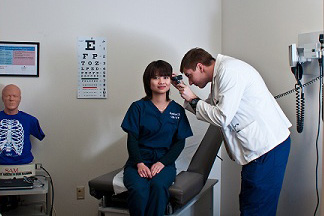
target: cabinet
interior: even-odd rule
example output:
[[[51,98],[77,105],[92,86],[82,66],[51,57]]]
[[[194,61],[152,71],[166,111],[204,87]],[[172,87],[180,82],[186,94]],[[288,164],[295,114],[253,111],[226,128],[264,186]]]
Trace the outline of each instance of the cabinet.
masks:
[[[17,196],[18,200],[18,207],[14,209],[10,210],[6,212],[1,212],[2,216],[20,216],[31,215],[35,216],[42,215],[49,215],[51,208],[51,195],[50,197],[51,192],[49,186],[49,181],[50,183],[49,177],[40,171],[36,173],[37,181],[34,181],[34,185],[32,189],[14,190],[0,190],[0,196]]]

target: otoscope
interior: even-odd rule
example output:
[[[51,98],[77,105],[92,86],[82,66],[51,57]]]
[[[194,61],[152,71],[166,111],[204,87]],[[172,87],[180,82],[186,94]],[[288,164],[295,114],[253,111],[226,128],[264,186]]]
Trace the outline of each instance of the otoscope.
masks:
[[[176,75],[178,76],[171,77],[172,82],[173,81],[176,81],[177,84],[180,84],[182,79],[183,79],[182,75]]]

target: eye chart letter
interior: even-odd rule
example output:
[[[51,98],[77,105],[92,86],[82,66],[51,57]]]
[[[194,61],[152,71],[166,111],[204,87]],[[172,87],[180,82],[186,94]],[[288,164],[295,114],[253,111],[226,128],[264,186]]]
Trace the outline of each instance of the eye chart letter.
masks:
[[[78,40],[78,91],[77,98],[107,98],[107,74],[106,45],[106,39],[97,37],[98,38],[91,37],[87,38],[83,37],[79,37]]]

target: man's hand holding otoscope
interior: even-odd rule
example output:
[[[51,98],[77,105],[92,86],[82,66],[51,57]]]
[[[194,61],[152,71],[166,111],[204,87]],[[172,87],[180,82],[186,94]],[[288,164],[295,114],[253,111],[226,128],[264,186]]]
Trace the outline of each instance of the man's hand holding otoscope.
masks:
[[[190,86],[185,85],[183,81],[182,80],[182,75],[179,75],[173,74],[171,78],[172,82],[172,85],[179,90],[179,92],[182,98],[189,102],[193,101],[191,100],[197,98],[198,98],[191,90],[189,87]]]

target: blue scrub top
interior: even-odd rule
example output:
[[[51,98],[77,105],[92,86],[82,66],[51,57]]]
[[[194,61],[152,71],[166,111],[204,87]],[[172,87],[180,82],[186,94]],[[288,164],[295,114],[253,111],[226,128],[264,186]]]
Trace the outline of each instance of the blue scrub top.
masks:
[[[32,146],[30,140],[30,135],[32,135],[41,141],[45,136],[39,124],[38,119],[24,112],[20,111],[15,115],[7,115],[3,110],[0,113],[0,165],[14,165],[27,164],[33,161],[33,156],[31,150]]]
[[[125,116],[121,126],[124,131],[128,133],[130,132],[138,139],[140,148],[142,146],[152,148],[170,148],[172,144],[173,136],[179,140],[184,139],[193,135],[190,125],[184,110],[182,106],[172,100],[162,114],[151,100],[144,100],[142,99],[132,103]]]

